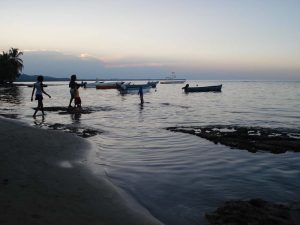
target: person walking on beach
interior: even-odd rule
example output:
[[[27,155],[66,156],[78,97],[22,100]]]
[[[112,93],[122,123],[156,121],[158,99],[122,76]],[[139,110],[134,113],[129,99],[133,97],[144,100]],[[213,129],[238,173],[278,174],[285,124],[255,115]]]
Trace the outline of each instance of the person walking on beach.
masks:
[[[76,88],[77,90],[80,86],[76,81],[77,78],[75,74],[73,74],[72,76],[71,74],[71,79],[69,83],[70,93],[71,97],[70,99],[69,106],[67,107],[72,107],[71,104],[73,100],[74,98],[75,100],[75,96]]]
[[[37,78],[37,82],[35,83],[34,84],[31,97],[31,101],[33,101],[33,96],[35,91],[35,100],[39,101],[38,102],[37,108],[35,110],[33,117],[35,117],[39,109],[40,111],[41,109],[43,117],[45,115],[43,105],[43,93],[49,97],[50,98],[52,97],[47,93],[44,91],[43,86],[43,80],[44,80],[43,76],[38,76]]]

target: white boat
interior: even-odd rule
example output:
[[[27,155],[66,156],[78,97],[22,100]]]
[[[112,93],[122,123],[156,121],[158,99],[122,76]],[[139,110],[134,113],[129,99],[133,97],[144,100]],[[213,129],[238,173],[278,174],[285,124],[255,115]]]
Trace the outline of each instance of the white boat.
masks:
[[[116,89],[118,85],[119,85],[123,82],[110,81],[106,81],[108,82],[103,82],[96,85],[96,89]]]
[[[166,78],[165,80],[161,80],[160,83],[163,84],[180,84],[185,82],[187,80],[185,79],[176,79],[175,71],[174,73],[173,71],[170,77],[166,77]]]
[[[148,81],[147,84],[153,88],[157,88],[156,87],[159,82],[160,81]]]
[[[144,93],[149,92],[151,88],[151,86],[147,84],[125,84],[125,83],[121,85],[118,88],[118,89],[121,95],[122,94],[138,94],[141,88],[142,88],[143,92]]]
[[[103,81],[95,81],[97,82],[90,83],[86,83],[84,86],[84,88],[96,88],[97,85],[103,83]]]
[[[122,94],[138,94],[139,92],[139,88],[128,88],[126,89],[119,89],[121,95]],[[142,90],[143,88],[143,93],[151,92],[150,91],[151,87],[149,86],[147,87],[143,87]]]

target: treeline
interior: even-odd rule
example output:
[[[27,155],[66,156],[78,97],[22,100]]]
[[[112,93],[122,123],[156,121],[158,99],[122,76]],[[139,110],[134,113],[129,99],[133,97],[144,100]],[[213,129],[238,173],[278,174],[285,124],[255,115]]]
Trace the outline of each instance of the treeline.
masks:
[[[11,83],[17,79],[20,75],[23,69],[23,61],[20,57],[24,54],[21,52],[16,48],[10,48],[8,52],[4,52],[4,50],[0,55],[0,84],[9,83]]]

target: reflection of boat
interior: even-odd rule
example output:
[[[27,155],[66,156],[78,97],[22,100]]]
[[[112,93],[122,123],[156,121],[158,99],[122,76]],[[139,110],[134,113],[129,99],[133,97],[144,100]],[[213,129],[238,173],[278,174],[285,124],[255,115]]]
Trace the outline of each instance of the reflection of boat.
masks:
[[[160,81],[148,81],[147,84],[153,88],[157,88],[156,87],[159,82]]]
[[[166,77],[166,79],[159,82],[162,84],[178,84],[183,83],[187,80],[185,79],[176,79],[176,77],[175,72],[172,72],[172,75],[170,77]]]
[[[121,82],[112,81],[110,82],[105,82],[99,83],[96,85],[96,89],[116,89],[119,84],[121,84]]]
[[[222,84],[221,85],[211,86],[195,87],[189,87],[189,84],[186,84],[186,86],[182,88],[186,93],[191,92],[221,92]]]

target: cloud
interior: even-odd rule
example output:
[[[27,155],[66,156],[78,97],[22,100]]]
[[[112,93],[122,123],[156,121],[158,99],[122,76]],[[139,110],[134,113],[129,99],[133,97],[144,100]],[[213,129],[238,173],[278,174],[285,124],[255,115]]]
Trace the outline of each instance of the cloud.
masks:
[[[48,50],[30,51],[26,50],[23,55],[24,67],[24,73],[29,74],[41,74],[49,76],[60,77],[67,77],[71,74],[75,73],[86,78],[95,75],[99,74],[105,70],[103,62],[97,59],[84,54],[77,56],[65,54],[58,51],[46,51]]]
[[[24,64],[24,68],[23,73],[31,75],[41,74],[46,76],[61,77],[68,77],[72,74],[77,74],[80,79],[112,79],[116,78],[121,79],[161,79],[169,75],[171,71],[175,71],[178,78],[194,79],[235,80],[233,79],[246,80],[300,80],[300,71],[297,69],[273,68],[256,68],[251,66],[219,64],[215,63],[206,63],[203,61],[189,63],[182,60],[162,60],[150,58],[117,56],[105,56],[99,57],[86,53],[82,53],[75,55],[63,53],[59,51],[39,50],[23,50],[24,54],[22,57]]]
[[[66,54],[59,51],[37,50],[24,50],[23,60],[24,62],[24,74],[41,74],[46,76],[63,77],[69,77],[70,74],[76,74],[82,78],[146,78],[150,78],[154,77],[159,78],[169,70],[163,64],[150,59],[117,57],[103,58],[94,56],[87,53],[83,53],[76,55]]]

